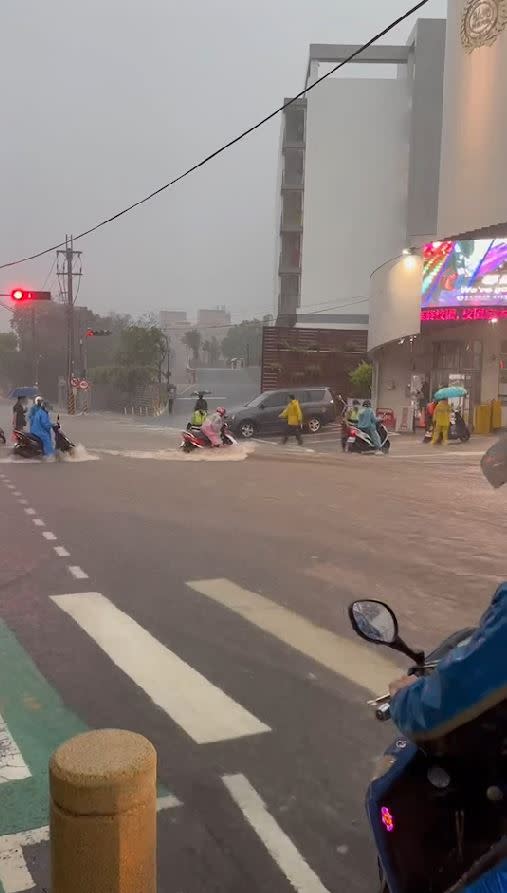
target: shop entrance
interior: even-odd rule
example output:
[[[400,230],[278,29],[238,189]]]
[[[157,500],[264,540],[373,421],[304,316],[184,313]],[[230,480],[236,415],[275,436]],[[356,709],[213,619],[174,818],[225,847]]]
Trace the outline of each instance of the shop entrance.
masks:
[[[465,420],[471,427],[473,423],[474,409],[480,402],[481,370],[482,358],[482,345],[480,341],[442,341],[433,344],[433,360],[431,376],[431,391],[432,395],[439,387],[454,386],[464,387],[467,391],[467,397],[451,402],[462,411]]]

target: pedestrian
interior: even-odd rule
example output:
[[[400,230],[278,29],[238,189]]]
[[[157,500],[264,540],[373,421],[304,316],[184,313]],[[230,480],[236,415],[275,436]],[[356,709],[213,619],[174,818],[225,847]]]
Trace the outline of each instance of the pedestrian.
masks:
[[[172,415],[173,411],[174,403],[176,395],[176,386],[173,384],[168,384],[167,388],[168,406],[168,413]]]
[[[13,426],[15,430],[23,431],[26,426],[26,409],[25,405],[20,397],[18,397],[16,402],[13,407]]]
[[[381,442],[377,429],[378,420],[371,406],[371,400],[365,400],[359,414],[358,425],[361,430],[368,434],[375,448],[376,455],[382,455]]]
[[[288,440],[289,436],[295,436],[298,444],[302,447],[303,441],[301,432],[303,421],[303,414],[299,402],[294,395],[289,395],[289,403],[279,417],[286,420],[286,428],[285,433],[282,439],[282,444],[286,444]]]
[[[433,430],[432,445],[436,445],[439,441],[441,435],[444,445],[448,445],[448,439],[452,409],[449,403],[448,399],[441,399],[436,405],[433,414]]]

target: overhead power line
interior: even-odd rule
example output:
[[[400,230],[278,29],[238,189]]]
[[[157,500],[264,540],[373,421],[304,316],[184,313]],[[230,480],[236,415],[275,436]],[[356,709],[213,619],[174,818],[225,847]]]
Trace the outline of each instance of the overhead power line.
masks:
[[[385,36],[427,4],[430,0],[422,0],[413,6],[343,60],[293,97],[260,120],[183,172],[168,182],[162,185],[140,200],[134,202],[109,217],[105,218],[93,226],[73,237],[75,241],[89,235],[108,224],[113,222],[140,206],[150,201],[164,191],[170,188],[210,162],[266,124],[307,94],[316,87]],[[55,251],[65,245],[65,240],[35,253],[21,258],[0,264],[0,270],[36,259]]]

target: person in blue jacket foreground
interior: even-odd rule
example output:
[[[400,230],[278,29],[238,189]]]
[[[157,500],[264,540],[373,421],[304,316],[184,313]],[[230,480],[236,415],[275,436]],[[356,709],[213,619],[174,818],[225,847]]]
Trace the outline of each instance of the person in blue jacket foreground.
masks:
[[[454,731],[507,699],[507,581],[498,588],[489,607],[481,619],[480,625],[466,645],[453,649],[432,674],[426,677],[406,676],[390,684],[391,703],[390,708],[392,719],[403,734],[417,743],[438,739]],[[503,859],[465,889],[467,893],[507,893],[507,857]]]
[[[31,422],[31,433],[39,438],[42,443],[44,456],[47,457],[54,455],[54,450],[52,434],[53,434],[53,428],[47,408],[45,404],[41,403]]]

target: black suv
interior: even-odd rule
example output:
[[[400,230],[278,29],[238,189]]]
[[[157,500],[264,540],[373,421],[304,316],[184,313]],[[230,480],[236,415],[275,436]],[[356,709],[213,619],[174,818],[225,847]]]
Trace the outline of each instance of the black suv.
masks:
[[[264,392],[245,405],[235,410],[228,410],[226,419],[232,432],[245,438],[250,438],[260,434],[270,434],[283,433],[285,426],[285,421],[279,417],[281,413],[289,403],[290,395],[294,395],[298,399],[302,409],[304,418],[304,428],[313,433],[317,433],[324,425],[328,424],[336,419],[336,408],[332,393],[328,387],[314,387],[312,388],[293,388]]]

